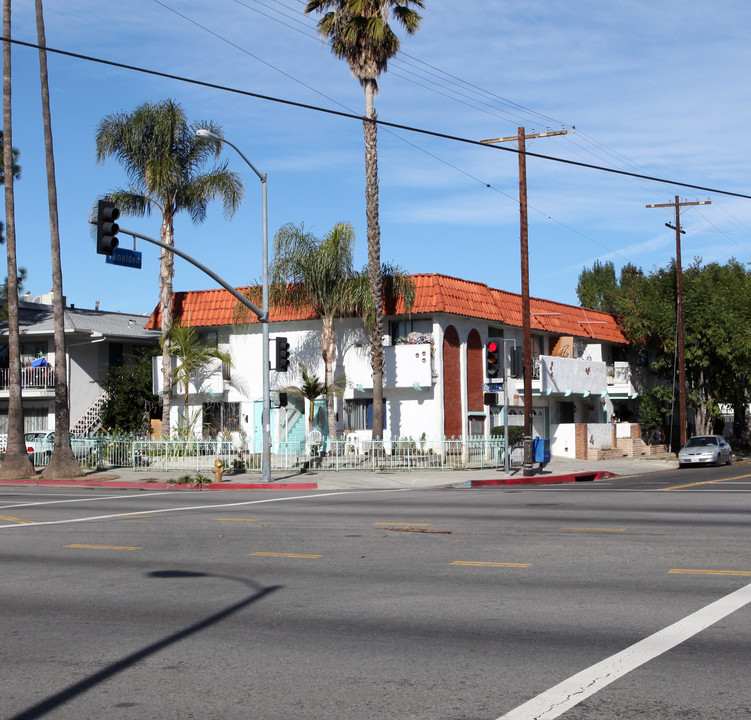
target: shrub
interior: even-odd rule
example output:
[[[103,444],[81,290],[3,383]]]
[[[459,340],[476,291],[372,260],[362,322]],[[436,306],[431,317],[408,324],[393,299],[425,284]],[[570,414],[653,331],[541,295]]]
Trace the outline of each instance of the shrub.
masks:
[[[509,426],[509,443],[512,448],[523,443],[524,429],[522,426]],[[504,426],[499,426],[491,429],[491,437],[505,437],[505,430]]]

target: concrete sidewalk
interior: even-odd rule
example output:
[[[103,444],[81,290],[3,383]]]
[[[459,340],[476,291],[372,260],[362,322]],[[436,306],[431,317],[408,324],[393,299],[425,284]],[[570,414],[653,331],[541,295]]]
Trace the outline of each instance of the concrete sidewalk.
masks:
[[[489,485],[550,484],[583,480],[594,480],[610,476],[624,476],[675,469],[679,466],[676,460],[632,460],[584,461],[554,457],[542,471],[535,464],[533,476],[524,477],[521,466],[513,466],[507,476],[502,469],[471,470],[355,471],[310,471],[306,473],[273,472],[271,483],[263,484],[259,473],[226,473],[221,482],[204,485],[204,490],[282,489],[289,490],[354,490],[477,487]],[[195,485],[175,484],[179,479],[187,475],[195,478],[196,472],[176,471],[133,470],[126,468],[116,468],[111,470],[89,472],[78,480],[44,480],[39,476],[14,480],[0,480],[0,486],[51,486],[98,487],[114,489],[157,490],[172,489],[199,490]],[[210,472],[202,472],[206,476],[214,478]]]

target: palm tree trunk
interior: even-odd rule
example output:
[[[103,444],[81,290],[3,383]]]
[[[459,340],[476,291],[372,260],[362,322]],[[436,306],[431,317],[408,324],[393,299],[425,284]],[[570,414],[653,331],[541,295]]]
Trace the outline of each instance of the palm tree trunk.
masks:
[[[3,96],[4,164],[7,264],[8,277],[7,284],[9,367],[8,425],[6,453],[0,469],[0,478],[10,478],[34,475],[34,468],[26,450],[22,401],[18,304],[16,244],[15,231],[11,96],[11,49],[9,41],[3,44]],[[6,38],[11,38],[11,0],[3,0],[3,33]]]
[[[163,384],[162,407],[162,436],[169,439],[170,435],[170,422],[172,383],[170,346],[166,339],[171,330],[173,323],[172,302],[173,298],[174,254],[166,250],[162,250],[160,266],[160,299],[162,342],[162,372]],[[161,241],[170,245],[174,244],[173,221],[172,214],[168,212],[166,202],[163,211],[163,220],[160,232]]]
[[[76,477],[82,474],[80,465],[72,452],[70,434],[70,418],[64,319],[64,302],[59,233],[58,212],[53,143],[52,138],[46,51],[41,48],[39,52],[42,102],[50,226],[53,291],[53,307],[55,366],[55,428],[53,452],[49,463],[41,475],[47,478],[63,478]],[[35,0],[38,41],[40,48],[46,47],[42,0]]]
[[[336,345],[335,334],[333,326],[333,317],[324,317],[321,344],[321,350],[325,365],[325,378],[327,417],[328,421],[330,448],[335,448],[334,443],[337,439],[337,435],[335,405],[335,395],[333,391],[334,385],[334,374],[336,355]]]
[[[377,125],[374,121],[377,116],[373,106],[374,81],[368,81],[365,86],[366,114],[367,119],[364,123],[366,182],[366,205],[368,260],[368,280],[373,303],[374,315],[374,325],[371,331],[371,361],[373,385],[373,416],[372,439],[378,441],[383,439],[383,306],[380,250],[379,195],[377,154]]]

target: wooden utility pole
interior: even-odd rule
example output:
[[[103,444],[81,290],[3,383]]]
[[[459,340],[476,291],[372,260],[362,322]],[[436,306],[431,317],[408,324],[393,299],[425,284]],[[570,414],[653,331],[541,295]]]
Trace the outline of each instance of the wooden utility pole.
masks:
[[[529,290],[528,220],[527,209],[526,147],[525,140],[567,134],[567,130],[547,132],[525,135],[525,127],[519,127],[517,136],[483,140],[483,144],[494,144],[516,140],[518,144],[521,259],[522,332],[523,381],[524,391],[524,445],[523,476],[532,476],[534,463],[533,450],[532,393],[532,361],[531,320]]]
[[[684,314],[683,303],[683,280],[681,258],[681,234],[685,234],[680,225],[680,207],[711,204],[711,201],[679,202],[679,196],[676,195],[673,203],[659,204],[651,204],[645,207],[650,208],[673,207],[675,211],[675,224],[665,223],[667,227],[675,230],[676,238],[676,286],[677,302],[676,306],[677,316],[677,348],[679,411],[680,446],[683,447],[687,441],[687,416],[685,362]]]

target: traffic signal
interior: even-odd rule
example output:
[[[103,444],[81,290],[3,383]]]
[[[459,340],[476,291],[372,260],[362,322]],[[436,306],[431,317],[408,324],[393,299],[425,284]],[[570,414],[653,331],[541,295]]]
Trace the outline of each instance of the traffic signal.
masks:
[[[275,369],[280,372],[286,372],[289,367],[289,350],[290,346],[286,337],[277,337],[275,340]]]
[[[288,394],[285,392],[279,392],[278,397],[278,407],[283,408],[283,407],[287,407],[288,403]]]
[[[120,213],[118,208],[112,202],[104,200],[98,200],[97,223],[97,253],[108,255],[112,255],[114,249],[118,247],[119,241],[116,236],[119,231],[119,225],[115,222],[119,217]]]
[[[486,376],[489,378],[497,378],[502,376],[501,354],[499,344],[495,341],[488,341],[486,348]]]

